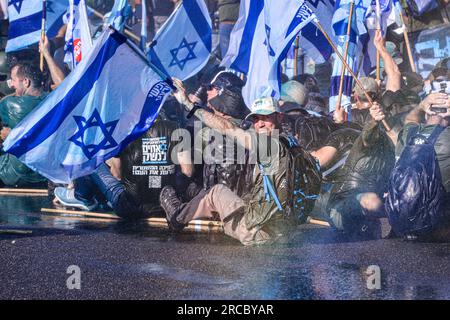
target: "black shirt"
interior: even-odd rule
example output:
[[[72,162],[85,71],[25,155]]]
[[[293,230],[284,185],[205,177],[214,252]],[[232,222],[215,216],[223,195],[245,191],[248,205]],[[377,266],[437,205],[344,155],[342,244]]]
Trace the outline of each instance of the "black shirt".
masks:
[[[121,176],[126,190],[137,202],[145,207],[146,205],[150,208],[159,204],[159,196],[161,189],[165,186],[170,185],[175,186],[175,181],[176,167],[171,158],[172,151],[175,144],[171,142],[171,137],[173,133],[178,127],[175,122],[163,120],[157,120],[149,130],[140,138],[131,143],[120,155],[121,163]]]
[[[395,158],[394,145],[379,124],[371,120],[365,127],[361,135],[355,142],[346,161],[346,162],[334,184],[331,193],[331,198],[341,198],[350,194],[368,192],[374,192],[381,196],[387,191],[387,185],[389,177],[395,163]]]

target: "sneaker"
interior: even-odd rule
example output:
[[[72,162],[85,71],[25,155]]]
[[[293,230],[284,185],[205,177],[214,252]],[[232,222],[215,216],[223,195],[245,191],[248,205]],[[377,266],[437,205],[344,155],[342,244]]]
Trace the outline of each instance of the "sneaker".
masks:
[[[75,194],[75,190],[73,189],[69,189],[62,187],[58,187],[54,189],[54,194],[56,198],[59,202],[65,206],[70,207],[78,208],[83,210],[85,211],[89,211],[94,210],[97,206],[98,205],[96,200],[94,198],[90,203],[86,202],[76,199]]]
[[[185,226],[185,225],[176,220],[180,214],[182,206],[182,202],[178,197],[174,188],[170,186],[166,186],[161,190],[160,197],[160,204],[166,214],[166,218],[170,229],[177,231],[181,231]]]

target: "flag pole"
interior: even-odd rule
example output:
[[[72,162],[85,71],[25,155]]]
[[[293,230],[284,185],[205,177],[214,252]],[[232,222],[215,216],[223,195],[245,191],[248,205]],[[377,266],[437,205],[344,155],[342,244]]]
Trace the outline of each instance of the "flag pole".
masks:
[[[404,21],[403,13],[401,11],[399,14],[400,16],[405,42],[411,69],[414,72],[416,72],[416,67],[413,58],[410,43],[409,39],[408,32],[406,25]]]
[[[381,87],[381,68],[380,66],[381,62],[381,58],[380,53],[377,49],[376,56],[376,81],[379,87],[380,85]],[[380,22],[381,17],[381,13],[380,4],[379,0],[376,0],[376,21],[377,25],[376,28],[377,32],[380,32],[381,30],[381,20]]]
[[[299,48],[299,35],[296,36],[294,51],[294,76],[297,76],[298,74],[298,66]]]
[[[352,69],[347,63],[327,33],[324,29],[320,22],[318,20],[315,16],[314,21],[317,26],[329,43],[333,50],[339,58],[358,86],[360,87],[364,94],[367,100],[371,105],[373,104],[373,100],[371,98],[368,94],[363,85],[360,81],[356,76]],[[387,122],[385,120],[381,120],[386,130],[387,131],[391,131],[391,129]]]
[[[42,3],[42,13],[41,32],[41,38],[42,42],[44,41],[45,37],[46,16],[46,0],[43,0]],[[43,50],[41,50],[40,55],[40,69],[42,73],[44,70],[44,57]]]
[[[348,55],[349,45],[350,41],[350,37],[352,22],[354,5],[354,1],[352,0],[350,3],[350,10],[348,23],[347,30],[347,37],[344,52],[344,56],[347,61]],[[337,106],[341,106],[342,97],[343,91],[344,80],[345,72],[345,68],[342,68],[340,81],[339,92],[337,102]],[[346,112],[346,117],[345,115],[346,120],[348,119],[348,115]]]

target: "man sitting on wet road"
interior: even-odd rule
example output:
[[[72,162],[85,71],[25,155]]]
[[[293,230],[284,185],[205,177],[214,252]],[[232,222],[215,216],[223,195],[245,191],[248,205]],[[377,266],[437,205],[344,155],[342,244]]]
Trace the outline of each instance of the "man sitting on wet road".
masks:
[[[231,122],[203,109],[194,110],[194,115],[206,125],[222,134],[234,139],[247,150],[254,151],[258,154],[257,161],[253,175],[253,186],[248,195],[243,197],[238,196],[224,185],[218,184],[211,188],[198,205],[197,211],[187,221],[178,216],[179,210],[166,210],[168,221],[176,220],[180,224],[185,224],[194,219],[210,218],[219,219],[224,222],[224,230],[226,234],[238,240],[245,245],[263,244],[274,241],[283,236],[289,235],[297,223],[296,212],[290,202],[293,196],[293,192],[301,192],[301,190],[292,190],[289,184],[292,173],[289,168],[290,144],[296,143],[292,137],[278,139],[277,133],[280,126],[282,117],[277,100],[269,97],[263,97],[253,102],[251,112],[246,119],[253,120],[254,130],[244,130],[237,127]],[[174,83],[178,90],[174,94],[177,99],[190,112],[194,107],[193,103],[188,99],[181,81],[174,79]],[[302,154],[305,163],[309,164],[308,168],[302,168],[309,174],[318,176],[317,162],[304,150]],[[262,152],[271,149],[268,153]],[[260,143],[265,140],[267,144]],[[290,216],[285,213],[292,212]]]

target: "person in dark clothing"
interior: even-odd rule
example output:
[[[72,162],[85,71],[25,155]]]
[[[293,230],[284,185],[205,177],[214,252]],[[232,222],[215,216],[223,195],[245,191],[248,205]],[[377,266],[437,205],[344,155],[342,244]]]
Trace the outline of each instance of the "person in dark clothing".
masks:
[[[245,150],[267,150],[268,145],[276,147],[270,152],[258,157],[258,162],[252,175],[252,186],[245,197],[240,197],[223,184],[218,184],[211,188],[199,202],[197,208],[193,214],[185,215],[180,214],[183,205],[173,191],[164,189],[161,195],[161,205],[166,212],[168,222],[174,228],[181,228],[192,219],[209,218],[219,218],[223,223],[224,233],[238,240],[245,245],[255,245],[269,243],[278,239],[282,236],[288,236],[297,223],[297,205],[293,206],[289,205],[296,189],[290,189],[289,178],[289,147],[295,140],[278,139],[277,131],[280,127],[281,116],[278,101],[269,97],[264,97],[255,100],[252,106],[252,112],[246,117],[254,122],[254,129],[242,130],[229,121],[203,109],[197,109],[193,111],[196,117],[209,127],[236,140]],[[188,99],[181,81],[174,79],[174,84],[178,89],[175,96],[180,103],[184,105],[187,110],[192,111],[195,105]],[[317,163],[309,154],[302,150],[302,159],[314,173],[318,174]],[[292,212],[291,216],[286,216],[285,212]],[[295,179],[294,185],[303,178]],[[260,143],[262,139],[266,141],[265,145]]]
[[[182,208],[179,215],[185,217],[192,216],[197,210],[202,200],[206,197],[209,190],[218,184],[224,185],[239,196],[243,195],[247,192],[251,185],[251,175],[252,167],[248,163],[248,152],[241,154],[238,153],[238,146],[236,142],[229,138],[208,127],[204,127],[196,134],[195,140],[201,142],[194,144],[199,147],[195,151],[203,155],[203,186],[194,186],[195,182],[190,184],[187,194],[191,197],[183,197],[187,202],[182,204]],[[214,115],[231,123],[238,128],[245,128],[244,119],[248,112],[241,94],[242,81],[232,73],[220,71],[213,79],[210,85],[207,86],[206,97],[205,96],[207,106],[213,111]],[[169,186],[164,188],[160,198],[162,203],[166,203],[171,198],[176,197],[176,192],[173,187]],[[172,223],[171,225],[175,230],[177,227]],[[232,152],[228,151],[232,146]]]
[[[96,172],[86,177],[80,178],[74,181],[75,189],[70,189],[59,187],[55,189],[55,196],[60,203],[67,206],[80,208],[84,210],[93,210],[97,204],[94,190],[100,191],[110,204],[118,216],[128,219],[138,219],[150,216],[161,211],[159,204],[159,195],[162,188],[167,185],[176,186],[176,163],[179,163],[182,173],[188,176],[192,175],[192,166],[188,152],[181,151],[176,153],[177,159],[172,159],[171,155],[175,145],[171,139],[178,127],[176,123],[158,118],[150,129],[143,136],[127,146],[120,156],[109,161],[110,168],[105,164],[100,165]]]
[[[327,207],[330,223],[338,230],[350,234],[362,234],[373,236],[377,232],[378,222],[377,218],[383,217],[383,196],[387,189],[387,182],[395,162],[394,146],[380,122],[386,117],[381,107],[376,103],[369,109],[372,119],[364,127],[362,134],[355,142],[340,174],[333,185]]]

